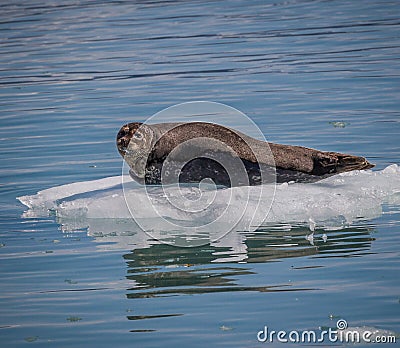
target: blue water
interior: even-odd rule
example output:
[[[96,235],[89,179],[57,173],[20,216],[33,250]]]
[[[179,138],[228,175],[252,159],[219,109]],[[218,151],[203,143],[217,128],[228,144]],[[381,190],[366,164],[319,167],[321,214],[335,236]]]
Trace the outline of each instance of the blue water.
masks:
[[[194,100],[208,100],[228,104],[247,114],[260,128],[268,140],[366,156],[380,170],[393,163],[400,164],[400,3],[396,1],[186,1],[172,2],[22,1],[0,4],[0,156],[1,160],[0,179],[0,342],[2,347],[36,346],[77,347],[177,347],[229,347],[284,346],[278,343],[258,343],[256,335],[266,325],[276,330],[302,330],[335,327],[336,318],[345,318],[351,326],[369,326],[400,333],[399,206],[387,202],[380,217],[337,231],[327,231],[328,242],[312,246],[304,237],[310,231],[300,227],[287,232],[271,228],[260,229],[246,240],[247,260],[215,263],[221,254],[235,257],[234,252],[225,247],[178,248],[166,245],[115,247],[115,239],[94,236],[84,229],[64,231],[53,215],[46,218],[26,218],[21,215],[26,209],[15,197],[66,183],[103,178],[121,174],[122,161],[115,148],[115,134],[124,122],[145,120],[154,113],[174,104]],[[346,127],[334,127],[331,122],[343,121]]]

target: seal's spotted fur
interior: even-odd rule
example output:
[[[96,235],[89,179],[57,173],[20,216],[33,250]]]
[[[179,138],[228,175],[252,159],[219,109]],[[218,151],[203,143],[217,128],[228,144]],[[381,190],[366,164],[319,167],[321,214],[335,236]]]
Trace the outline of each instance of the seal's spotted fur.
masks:
[[[255,185],[273,181],[276,167],[276,182],[283,182],[293,181],[300,182],[312,182],[339,173],[359,169],[366,169],[374,167],[365,158],[333,152],[324,152],[304,147],[267,143],[250,137],[232,129],[212,123],[198,122],[190,123],[166,123],[149,125],[140,123],[130,123],[123,126],[117,134],[117,147],[119,152],[131,169],[131,176],[140,183],[147,184],[160,184],[164,162],[168,159],[168,173],[172,171],[178,171],[179,182],[199,182],[206,178],[212,179],[216,184],[228,186],[245,185]],[[235,178],[236,171],[228,171],[219,163],[222,153],[225,161],[239,158],[247,174],[244,178]],[[163,179],[163,183],[168,183],[168,174]],[[190,146],[182,146],[191,142]],[[172,175],[171,184],[175,180]]]

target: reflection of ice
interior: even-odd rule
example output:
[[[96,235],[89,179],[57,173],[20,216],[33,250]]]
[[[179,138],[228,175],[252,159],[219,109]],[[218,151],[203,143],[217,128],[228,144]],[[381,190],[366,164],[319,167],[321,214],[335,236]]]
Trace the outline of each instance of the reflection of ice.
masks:
[[[311,230],[318,229],[328,230],[342,228],[360,219],[370,219],[382,215],[382,205],[385,201],[396,205],[400,204],[400,168],[396,165],[391,165],[381,171],[356,171],[331,177],[316,183],[308,184],[281,184],[277,188],[273,204],[264,224],[282,223],[308,226]],[[54,212],[64,232],[80,228],[88,228],[89,234],[99,238],[107,236],[110,241],[114,240],[125,244],[130,249],[147,247],[158,242],[142,231],[132,218],[124,197],[121,184],[122,178],[118,176],[99,180],[69,184],[40,191],[36,195],[17,198],[29,208],[24,217],[48,216],[49,210]],[[130,187],[127,193],[129,203],[137,221],[148,228],[147,232],[161,240],[168,241],[182,237],[179,228],[174,231],[165,221],[185,221],[191,224],[192,214],[172,207],[165,199],[165,193],[161,187],[152,187],[148,192],[141,186]],[[207,234],[202,231],[196,235],[185,236],[185,238],[201,239],[206,243],[210,241],[216,246],[228,246],[244,257],[247,252],[243,243],[245,237],[238,233],[230,233],[223,237],[217,233],[236,216],[229,215],[243,211],[243,204],[249,193],[248,204],[243,219],[249,218],[248,214],[252,215],[259,199],[260,187],[255,186],[250,188],[238,187],[219,190],[215,196],[214,217],[222,216],[218,223],[220,228]],[[235,197],[229,201],[231,213],[222,215],[224,204],[230,197]],[[261,203],[270,201],[271,190],[265,190],[265,196],[261,196]],[[156,212],[142,203],[149,200],[156,208]],[[173,195],[180,189],[176,187],[168,187],[169,194]],[[213,217],[198,216],[199,220]],[[193,188],[185,187],[180,190],[192,190]],[[235,230],[241,230],[239,224]],[[266,212],[261,209],[260,214]]]

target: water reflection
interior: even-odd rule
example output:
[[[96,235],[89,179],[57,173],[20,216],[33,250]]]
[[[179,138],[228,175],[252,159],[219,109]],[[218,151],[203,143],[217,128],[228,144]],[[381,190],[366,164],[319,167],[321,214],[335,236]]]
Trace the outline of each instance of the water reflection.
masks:
[[[235,240],[237,244],[222,241],[220,246],[213,245],[185,248],[180,248],[161,243],[138,247],[123,256],[128,267],[126,278],[130,281],[126,296],[133,301],[134,310],[127,315],[127,319],[134,322],[134,326],[129,332],[140,333],[159,331],[166,325],[154,320],[175,317],[185,316],[189,313],[177,304],[185,301],[196,302],[192,295],[219,294],[239,294],[246,297],[248,293],[273,293],[277,294],[313,292],[321,290],[321,272],[313,269],[324,268],[326,263],[320,258],[353,257],[370,253],[374,229],[369,226],[348,228],[338,231],[330,231],[320,235],[316,230],[312,246],[308,237],[310,232],[302,226],[285,231],[284,226],[262,228],[251,234],[241,233],[231,233],[231,242]],[[157,305],[165,302],[167,297],[176,303],[176,307],[166,309]],[[290,266],[281,261],[288,258],[306,259],[315,258],[312,262],[292,261]],[[136,240],[136,236],[131,236],[132,240]],[[219,330],[225,330],[224,325]],[[205,299],[198,298],[198,302]],[[185,300],[186,295],[191,295]],[[322,282],[326,285],[326,280]]]
[[[371,243],[374,239],[371,235],[373,229],[366,227],[359,227],[330,232],[325,238],[316,238],[314,246],[304,237],[307,233],[306,229],[300,227],[287,231],[282,231],[271,229],[247,236],[243,235],[241,247],[243,254],[235,254],[233,246],[218,247],[214,246],[186,248],[178,248],[164,244],[152,245],[146,248],[138,248],[123,256],[129,268],[127,278],[135,284],[129,289],[128,298],[144,298],[168,296],[179,294],[187,294],[240,291],[257,291],[262,292],[311,290],[310,288],[296,287],[289,283],[277,284],[273,283],[260,286],[246,286],[237,281],[243,275],[255,274],[253,268],[248,267],[243,261],[247,263],[264,263],[268,268],[268,262],[281,260],[285,258],[293,258],[306,256],[319,258],[332,257],[358,256],[370,252]],[[217,262],[239,260],[243,262],[223,264]]]

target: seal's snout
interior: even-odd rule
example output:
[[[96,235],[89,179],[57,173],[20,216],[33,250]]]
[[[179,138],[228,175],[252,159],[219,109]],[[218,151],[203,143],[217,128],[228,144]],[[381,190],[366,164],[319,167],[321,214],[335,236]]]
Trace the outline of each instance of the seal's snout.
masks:
[[[116,144],[117,142],[117,148],[122,157],[126,154],[129,143],[132,138],[133,135],[139,127],[140,127],[141,123],[130,123],[123,126],[122,126],[117,135]]]
[[[124,155],[129,144],[130,140],[132,136],[132,133],[131,133],[128,125],[124,125],[120,130],[117,135],[117,145],[118,151],[122,154],[120,155]]]

